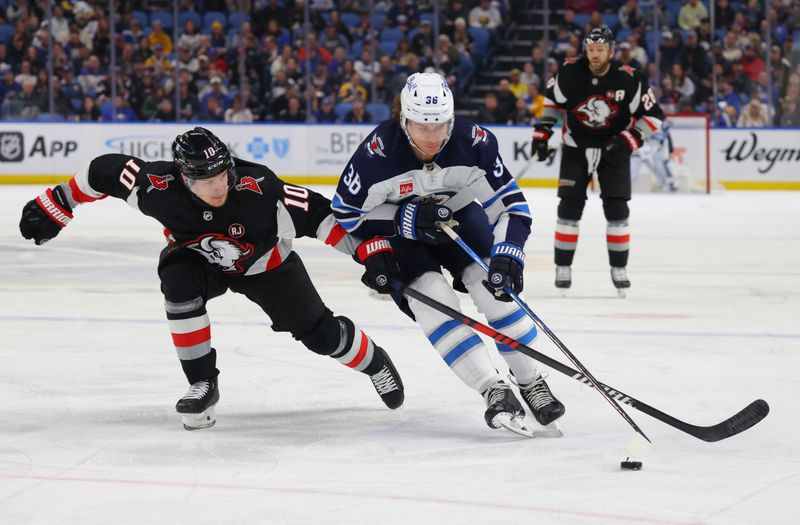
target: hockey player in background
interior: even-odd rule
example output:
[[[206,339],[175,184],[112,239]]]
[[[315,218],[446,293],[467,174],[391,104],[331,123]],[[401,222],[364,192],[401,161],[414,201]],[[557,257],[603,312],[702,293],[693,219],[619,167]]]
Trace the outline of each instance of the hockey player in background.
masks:
[[[631,196],[630,156],[653,133],[660,129],[664,117],[654,93],[636,69],[612,59],[614,52],[614,36],[608,28],[600,27],[591,30],[584,39],[585,56],[565,60],[556,76],[548,80],[543,118],[533,127],[533,155],[541,161],[547,158],[549,137],[553,134],[552,127],[564,111],[562,158],[558,186],[559,203],[555,239],[556,288],[570,288],[572,281],[571,267],[578,239],[579,226],[586,200],[586,189],[595,171],[598,175],[604,212],[607,222],[607,243],[612,282],[622,296],[630,284],[627,274],[630,236],[628,200]]]
[[[391,279],[396,279],[457,310],[460,302],[441,270],[445,267],[458,283],[459,290],[468,294],[493,327],[529,345],[538,335],[533,321],[501,290],[507,285],[518,294],[523,288],[524,246],[531,227],[531,214],[522,192],[499,156],[496,137],[479,126],[454,115],[454,99],[446,80],[436,73],[411,74],[395,104],[392,119],[379,125],[354,152],[339,182],[332,204],[337,222],[356,237],[364,240],[357,250],[358,259],[365,265],[364,283],[382,293],[390,293],[404,312],[414,318],[445,362],[466,385],[481,393],[486,403],[485,420],[490,427],[525,433],[524,411],[511,386],[496,369],[482,340],[463,324],[414,299],[405,300],[401,292],[391,290]],[[525,403],[540,424],[549,425],[564,414],[564,406],[555,398],[533,360],[500,343],[496,346],[508,365]],[[461,237],[489,264],[491,278],[435,224],[455,220]]]
[[[206,129],[198,127],[177,136],[172,147],[173,161],[146,162],[132,156],[113,154],[98,156],[66,183],[55,186],[24,205],[20,226],[22,235],[40,245],[57,236],[72,218],[75,207],[111,196],[123,200],[146,215],[156,218],[164,227],[169,242],[161,254],[158,269],[168,322],[177,354],[191,388],[175,405],[187,430],[213,426],[219,391],[215,349],[211,347],[210,323],[205,303],[231,289],[259,305],[271,317],[274,331],[289,332],[312,352],[329,357],[368,376],[385,404],[392,409],[400,407],[404,397],[402,382],[388,355],[347,317],[335,317],[319,296],[299,256],[291,249],[291,239],[304,236],[315,237],[352,256],[356,242],[333,220],[328,199],[305,188],[285,184],[267,167],[232,157],[222,141]]]
[[[661,191],[676,192],[678,187],[669,163],[673,149],[673,145],[667,121],[664,121],[660,130],[655,132],[643,143],[641,147],[634,151],[631,157],[631,179],[634,186],[641,173],[642,166],[646,166],[658,180]]]

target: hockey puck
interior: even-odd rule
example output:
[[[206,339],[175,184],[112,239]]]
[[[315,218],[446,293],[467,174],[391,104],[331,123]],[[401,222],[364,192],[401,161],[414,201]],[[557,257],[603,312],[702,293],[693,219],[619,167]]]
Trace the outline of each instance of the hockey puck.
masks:
[[[623,470],[637,470],[637,471],[642,469],[642,461],[635,461],[625,460],[620,463],[620,468]]]

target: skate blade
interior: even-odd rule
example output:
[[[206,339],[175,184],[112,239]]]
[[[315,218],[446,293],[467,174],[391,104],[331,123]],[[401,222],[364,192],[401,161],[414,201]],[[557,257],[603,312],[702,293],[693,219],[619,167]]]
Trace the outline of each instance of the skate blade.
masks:
[[[189,431],[213,427],[216,423],[215,408],[212,406],[202,413],[194,414],[182,414],[182,422],[184,429]]]
[[[617,291],[618,297],[623,299],[626,298],[626,292],[624,288],[618,288]]]
[[[516,434],[531,438],[554,438],[563,437],[563,433],[560,428],[555,422],[543,427],[537,423],[533,426],[528,425],[525,418],[513,417],[507,414],[501,414],[493,419],[493,423],[497,423],[499,426]]]
[[[391,301],[393,300],[391,295],[389,294],[381,294],[374,290],[370,289],[368,292],[368,296],[372,299],[380,301]]]

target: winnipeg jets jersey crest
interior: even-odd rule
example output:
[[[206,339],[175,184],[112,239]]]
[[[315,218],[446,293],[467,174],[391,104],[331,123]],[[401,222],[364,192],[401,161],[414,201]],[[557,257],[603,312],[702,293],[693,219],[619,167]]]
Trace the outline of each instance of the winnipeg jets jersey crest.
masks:
[[[653,91],[639,72],[631,66],[612,60],[609,71],[604,76],[594,77],[585,56],[577,59],[564,61],[556,76],[548,81],[545,97],[543,121],[555,122],[559,115],[559,111],[564,111],[564,122],[563,139],[565,145],[575,147],[600,147],[613,136],[625,130],[635,128],[645,140],[652,132],[658,131],[664,118]]]
[[[498,150],[497,140],[489,131],[457,115],[450,139],[443,149],[431,162],[423,163],[416,158],[408,139],[398,123],[390,121],[380,124],[357,150],[344,170],[332,202],[332,208],[337,221],[344,229],[362,239],[377,236],[389,237],[395,235],[394,215],[399,204],[407,199],[430,199],[457,211],[477,200],[484,208],[494,229],[496,242],[513,242],[522,247],[530,231],[531,218],[530,211],[520,189],[503,162]]]

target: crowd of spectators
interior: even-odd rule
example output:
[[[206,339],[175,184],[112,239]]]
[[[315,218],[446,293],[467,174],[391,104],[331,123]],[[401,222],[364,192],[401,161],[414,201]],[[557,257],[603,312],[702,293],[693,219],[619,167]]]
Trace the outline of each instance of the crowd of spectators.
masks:
[[[495,91],[487,94],[477,119],[483,122],[518,124],[527,122],[518,98],[523,98],[535,119],[541,117],[542,89],[546,80],[554,75],[565,58],[579,56],[582,52],[582,37],[590,28],[605,25],[615,31],[617,41],[615,58],[642,71],[657,95],[661,107],[668,113],[705,113],[712,116],[712,125],[716,127],[800,127],[800,0],[773,0],[770,5],[770,25],[766,22],[764,4],[758,0],[715,0],[715,22],[713,32],[707,4],[699,0],[661,0],[656,3],[659,24],[654,24],[655,14],[635,0],[566,0],[563,14],[546,41],[542,40],[532,50],[531,60],[524,65],[524,71],[513,70],[507,79],[501,80]],[[771,45],[766,44],[768,26]],[[767,68],[768,59],[771,64],[771,78]]]
[[[201,121],[366,122],[387,117],[393,99],[401,90],[409,73],[432,69],[444,74],[457,96],[466,93],[499,28],[509,19],[509,0],[450,1],[441,12],[438,42],[434,42],[434,16],[431,1],[392,0],[376,2],[373,13],[364,10],[365,2],[317,0],[310,5],[310,31],[304,31],[305,7],[303,0],[179,0],[180,18],[174,21],[172,0],[121,1],[112,29],[107,2],[65,0],[53,5],[51,18],[46,19],[43,0],[0,0],[0,99],[3,119],[91,121]],[[52,48],[52,78],[48,83],[48,50]],[[172,28],[176,21],[179,29],[176,42]],[[116,53],[112,64],[112,46]]]
[[[200,121],[367,122],[387,118],[390,105],[412,71],[437,70],[445,76],[457,96],[468,95],[477,71],[487,63],[488,52],[512,18],[510,0],[450,0],[441,4],[437,42],[431,0],[376,0],[373,13],[365,11],[363,1],[313,0],[310,7],[311,32],[304,31],[305,6],[302,0],[179,0],[180,18],[172,21],[172,0],[121,1],[113,29],[105,2],[63,0],[53,6],[51,19],[45,19],[43,0],[0,0],[0,107],[4,119],[63,119],[75,121]],[[642,7],[637,0],[566,0],[550,34],[532,47],[530,60],[514,69],[486,97],[476,119],[485,123],[527,124],[541,117],[544,85],[565,58],[581,55],[583,34],[592,27],[607,25],[617,33],[616,58],[643,71],[666,113],[709,113],[716,127],[800,126],[800,0],[772,0],[768,26],[760,0],[715,0],[713,32],[707,4],[700,0],[657,0],[658,28],[650,5]],[[53,74],[49,81],[47,55],[51,46]],[[177,41],[173,41],[173,22],[178,23]],[[112,76],[112,45],[117,69]],[[51,114],[49,89],[54,90]]]

